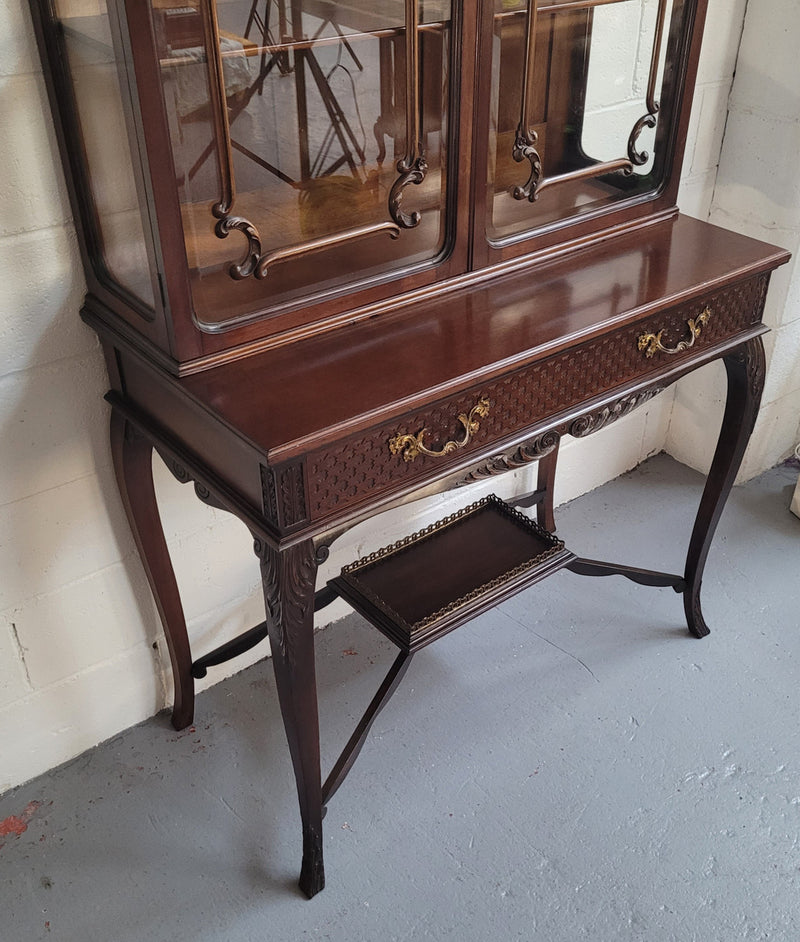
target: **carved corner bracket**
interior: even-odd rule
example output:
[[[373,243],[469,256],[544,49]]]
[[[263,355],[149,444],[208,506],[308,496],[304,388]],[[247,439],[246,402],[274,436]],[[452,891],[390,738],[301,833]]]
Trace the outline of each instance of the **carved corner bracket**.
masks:
[[[260,469],[264,515],[271,524],[281,530],[288,530],[308,521],[307,495],[304,466],[302,462],[297,463],[274,468],[261,465]]]
[[[170,456],[156,445],[155,449],[170,472],[177,481],[182,484],[193,483],[195,493],[199,500],[209,506],[219,510],[225,510],[229,509],[209,486],[203,481],[197,478],[195,474],[191,472],[178,460]]]
[[[412,184],[419,185],[424,181],[428,167],[427,162],[423,154],[415,157],[409,162],[403,159],[398,162],[397,167],[399,175],[391,188],[388,200],[389,213],[396,224],[401,228],[410,229],[416,227],[421,219],[421,213],[417,209],[410,213],[404,213],[401,207],[404,189]]]
[[[245,218],[223,212],[222,204],[218,203],[212,209],[213,214],[219,219],[215,227],[215,232],[219,238],[224,239],[233,231],[241,232],[247,240],[247,245],[243,258],[238,262],[232,262],[229,266],[228,270],[231,277],[236,280],[241,280],[257,273],[262,256],[262,245],[260,235],[255,225]]]
[[[657,120],[656,116],[659,108],[658,103],[654,103],[655,111],[647,113],[637,120],[632,129],[627,144],[627,152],[629,160],[636,166],[642,166],[649,160],[649,152],[645,150],[638,151],[637,147],[638,139],[645,127],[652,129],[656,126]]]

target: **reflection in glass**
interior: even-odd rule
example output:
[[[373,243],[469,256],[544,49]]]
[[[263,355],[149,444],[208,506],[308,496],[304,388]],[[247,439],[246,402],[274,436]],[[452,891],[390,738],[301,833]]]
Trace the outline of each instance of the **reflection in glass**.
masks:
[[[683,8],[682,0],[510,0],[497,0],[494,17],[493,88],[490,136],[488,234],[492,241],[525,234],[533,229],[606,207],[633,196],[656,190],[662,176],[665,149],[657,144],[670,121],[671,101],[664,115],[660,102],[672,28],[672,8]]]
[[[100,277],[106,276],[152,308],[154,300],[139,198],[136,187],[128,125],[120,85],[119,68],[104,0],[56,0],[55,11],[60,21],[82,142],[89,170],[88,181],[94,218],[95,238],[101,256],[95,262]]]
[[[428,262],[444,249],[450,0],[354,0],[343,5],[321,0],[197,0],[189,5],[168,7],[165,0],[152,0],[159,41],[163,85],[170,126],[196,314],[210,326],[237,321],[266,306],[279,307],[321,291],[392,273],[402,265]],[[418,68],[407,68],[408,50],[417,53]]]

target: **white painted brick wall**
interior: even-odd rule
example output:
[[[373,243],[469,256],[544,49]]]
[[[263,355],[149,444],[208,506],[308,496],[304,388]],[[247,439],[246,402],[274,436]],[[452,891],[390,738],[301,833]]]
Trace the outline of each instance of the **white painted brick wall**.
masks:
[[[60,170],[51,123],[48,119],[49,109],[43,78],[40,74],[4,75],[0,81],[0,97],[7,105],[0,110],[0,166],[4,167],[0,180],[0,204],[4,208],[0,221],[0,237],[62,224],[69,218],[65,186]]]
[[[773,330],[765,339],[768,369],[762,408],[738,479],[747,480],[791,454],[800,434],[800,186],[797,157],[800,152],[800,86],[795,58],[800,27],[800,4],[795,0],[749,0],[720,158],[719,170],[708,215],[712,222],[789,249],[794,255],[791,263],[773,274],[764,320]],[[721,419],[725,385],[723,369],[716,367],[689,377],[678,384],[670,429],[667,438],[667,450],[679,460],[705,471],[713,455],[714,437],[701,432],[707,415],[717,424]]]
[[[0,324],[0,376],[98,349],[97,337],[75,315],[81,304],[85,291],[76,236],[72,227],[59,226],[33,232],[25,232],[13,237],[0,239],[0,310],[3,314]]]
[[[0,437],[3,459],[0,463],[0,792],[56,765],[164,707],[172,694],[163,637],[116,491],[108,449],[103,363],[95,337],[77,318],[84,287],[25,0],[0,0],[0,190],[0,311]],[[156,477],[165,530],[186,595],[189,627],[197,655],[263,619],[258,570],[249,536],[237,522],[198,503],[191,488],[179,485],[156,459]],[[695,215],[708,216],[715,181],[718,146],[746,0],[713,0],[681,200]],[[597,436],[564,444],[556,500],[568,500],[631,468],[664,445],[672,407],[671,392]],[[319,577],[324,580],[345,562],[425,524],[477,495],[474,489],[431,500],[355,529],[336,546]],[[482,486],[505,494],[533,485],[534,467]],[[225,668],[213,669],[202,687],[264,655],[263,646]],[[323,612],[328,621],[348,611],[341,602]],[[706,419],[701,416],[696,436],[707,435]],[[773,401],[779,416],[782,395]],[[786,293],[799,290],[787,282]]]

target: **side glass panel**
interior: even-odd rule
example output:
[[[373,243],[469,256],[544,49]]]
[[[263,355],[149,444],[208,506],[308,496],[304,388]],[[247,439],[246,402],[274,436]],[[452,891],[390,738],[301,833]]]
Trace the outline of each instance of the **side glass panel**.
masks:
[[[183,219],[195,314],[203,327],[219,329],[250,320],[260,310],[274,311],[346,287],[397,274],[398,270],[431,262],[446,249],[445,208],[451,33],[449,0],[195,0],[178,5],[172,0],[151,0]]]
[[[669,149],[669,131],[676,104],[675,75],[682,49],[680,38],[686,4],[681,0],[496,0],[493,40],[487,228],[490,241],[498,243],[656,191],[663,180]]]
[[[87,179],[93,219],[94,238],[100,258],[96,259],[99,277],[112,280],[151,309],[154,305],[153,288],[148,261],[145,232],[136,185],[136,170],[132,164],[130,137],[120,80],[117,55],[113,42],[105,0],[55,0],[55,12],[61,26],[67,66],[71,77],[73,102],[88,168]]]

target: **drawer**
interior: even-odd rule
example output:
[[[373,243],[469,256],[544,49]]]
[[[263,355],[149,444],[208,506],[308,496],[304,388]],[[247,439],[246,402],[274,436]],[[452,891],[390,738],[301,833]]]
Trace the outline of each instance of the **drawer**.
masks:
[[[646,317],[624,327],[475,386],[308,455],[306,468],[309,485],[309,519],[316,520],[389,490],[397,490],[437,476],[470,453],[483,456],[492,445],[594,397],[690,358],[760,321],[769,276],[763,275]],[[447,453],[434,456],[397,442],[394,452],[389,444],[405,436],[406,443],[417,438],[423,430],[422,445],[431,452],[442,452],[447,442],[464,442]],[[478,425],[465,443],[466,428],[459,416],[471,416]],[[483,400],[489,403],[485,415],[479,405]]]

